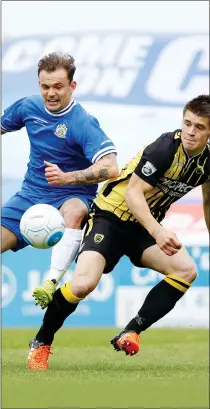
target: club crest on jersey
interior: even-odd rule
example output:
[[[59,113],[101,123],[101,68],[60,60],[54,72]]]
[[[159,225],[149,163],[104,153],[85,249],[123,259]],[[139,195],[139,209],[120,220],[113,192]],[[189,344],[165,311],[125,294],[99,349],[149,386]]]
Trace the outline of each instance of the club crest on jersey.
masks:
[[[147,161],[145,165],[144,165],[142,169],[142,173],[146,176],[150,176],[151,175],[157,170],[153,164],[148,161]]]
[[[102,234],[95,234],[94,238],[94,242],[98,244],[101,243],[104,238],[104,235]]]
[[[65,124],[59,124],[56,128],[55,135],[60,138],[65,138],[66,134],[68,129]]]

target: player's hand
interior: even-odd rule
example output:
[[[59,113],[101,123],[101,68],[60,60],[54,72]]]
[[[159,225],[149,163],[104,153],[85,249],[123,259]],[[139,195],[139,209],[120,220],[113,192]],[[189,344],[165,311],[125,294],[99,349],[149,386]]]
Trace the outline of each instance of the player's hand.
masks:
[[[180,241],[178,239],[175,233],[174,233],[169,230],[168,230],[161,226],[161,227],[155,235],[156,242],[159,247],[165,254],[169,256],[173,256],[175,254],[181,249],[182,245]]]
[[[51,162],[44,161],[45,166],[46,164],[45,172],[45,176],[48,183],[48,184],[53,185],[60,186],[65,185],[65,172],[64,172],[55,164],[49,163]]]

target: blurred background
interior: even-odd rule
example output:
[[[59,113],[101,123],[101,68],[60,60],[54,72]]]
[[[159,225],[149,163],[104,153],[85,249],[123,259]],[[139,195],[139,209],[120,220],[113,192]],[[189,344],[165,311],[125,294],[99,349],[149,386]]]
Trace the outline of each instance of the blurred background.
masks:
[[[117,145],[120,166],[151,140],[163,133],[177,129],[181,126],[183,105],[190,99],[200,94],[209,92],[209,17],[207,1],[191,2],[186,1],[150,2],[90,1],[46,2],[2,1],[2,106],[3,110],[17,99],[39,92],[37,78],[37,63],[42,56],[53,51],[64,51],[72,54],[76,60],[78,88],[75,97],[88,111],[97,117],[102,127]],[[170,314],[158,323],[159,326],[208,327],[209,261],[209,240],[203,217],[201,189],[198,188],[173,205],[165,221],[166,225],[177,233],[195,260],[198,268],[199,276],[188,293]],[[133,267],[127,258],[123,258],[112,273],[104,277],[95,291],[83,302],[65,326],[110,326],[123,327],[136,312],[148,292],[161,278],[155,271]],[[33,288],[41,283],[49,266],[51,251],[27,248],[15,254],[10,251],[2,257],[2,326],[33,327],[39,325],[42,313],[34,304],[31,294]],[[20,188],[29,156],[29,144],[25,129],[14,133],[7,134],[2,137],[2,199],[3,203]],[[65,282],[72,274],[70,269],[65,276]]]

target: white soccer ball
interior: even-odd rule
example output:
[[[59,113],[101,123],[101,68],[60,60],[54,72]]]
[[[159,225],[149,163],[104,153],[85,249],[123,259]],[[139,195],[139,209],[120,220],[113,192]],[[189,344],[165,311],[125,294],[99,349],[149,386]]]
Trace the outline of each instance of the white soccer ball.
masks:
[[[50,205],[46,204],[36,204],[38,205],[31,206],[23,215],[20,221],[20,230],[23,237],[26,242],[30,245],[36,248],[41,249],[46,249],[51,247],[58,243],[64,234],[65,226],[64,220],[60,212],[54,207]]]

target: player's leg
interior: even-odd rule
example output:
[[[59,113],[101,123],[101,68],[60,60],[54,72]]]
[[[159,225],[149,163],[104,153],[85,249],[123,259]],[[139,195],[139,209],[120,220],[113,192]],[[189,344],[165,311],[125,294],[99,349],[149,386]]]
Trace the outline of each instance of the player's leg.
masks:
[[[136,325],[136,332],[139,333],[147,329],[154,323],[163,317],[174,308],[177,301],[180,300],[190,287],[197,275],[196,270],[197,270],[196,265],[184,246],[174,255],[170,257],[166,255],[156,244],[144,251],[142,256],[141,261],[144,266],[155,270],[165,275],[165,279],[159,282],[148,294],[142,306],[137,315],[128,327],[129,328],[133,328],[132,324]]]
[[[14,251],[17,251],[29,245],[24,241],[24,240],[21,234],[20,229],[20,220],[22,216],[27,209],[34,204],[29,198],[25,196],[22,191],[17,193],[12,197],[2,206],[1,223],[1,253],[2,253],[10,249]]]
[[[28,364],[30,369],[36,370],[38,369],[43,370],[48,368],[48,358],[50,351],[50,347],[53,341],[55,334],[63,324],[65,319],[75,311],[79,302],[85,298],[88,294],[94,290],[100,279],[103,272],[107,272],[111,271],[122,255],[122,251],[119,244],[120,242],[119,232],[116,233],[114,224],[108,220],[98,218],[94,223],[92,215],[89,218],[77,263],[75,272],[70,283],[65,284],[54,293],[52,302],[48,306],[47,310],[44,316],[43,323],[40,329],[30,344],[31,349],[29,355]]]
[[[105,262],[104,256],[94,251],[88,251],[83,253],[79,256],[75,272],[74,277],[71,283],[67,283],[56,290],[44,316],[43,323],[35,337],[30,343],[30,350],[28,358],[28,365],[31,370],[48,370],[48,358],[51,351],[51,345],[53,341],[55,333],[61,328],[66,318],[70,316],[76,309],[80,301],[84,299],[97,285],[103,273]]]
[[[33,291],[33,295],[36,301],[36,304],[40,304],[43,310],[52,301],[52,297],[58,284],[68,268],[74,260],[78,252],[82,237],[82,232],[81,227],[88,214],[88,206],[89,204],[87,199],[84,201],[78,198],[71,198],[64,202],[64,204],[59,208],[64,218],[66,228],[62,239],[52,248],[51,265],[45,281],[42,286],[38,287]]]
[[[144,330],[163,317],[170,311],[173,309],[177,301],[180,300],[190,287],[197,275],[196,270],[197,270],[196,265],[184,246],[180,249],[178,253],[170,257],[166,255],[156,244],[144,251],[142,256],[141,261],[144,266],[155,270],[165,275],[165,279],[161,281],[150,291],[137,315],[132,322],[134,325],[136,322],[136,331],[139,333]],[[127,328],[131,328],[132,324],[131,325]]]
[[[3,226],[1,226],[1,253],[3,253],[8,250],[11,249],[17,245],[18,241],[18,239],[16,235],[11,231]]]
[[[181,248],[178,253],[170,257],[166,255],[156,244],[144,250],[141,259],[141,264],[146,267],[157,271],[165,275],[165,279],[158,283],[148,294],[143,304],[137,314],[128,324],[122,332],[112,340],[113,345],[117,344],[120,349],[122,342],[129,342],[129,337],[136,337],[136,342],[138,339],[138,335],[163,317],[174,308],[176,302],[180,300],[190,287],[196,276],[196,266],[192,258],[184,247]],[[137,349],[134,353],[138,352],[138,347]]]
[[[85,202],[78,198],[72,198],[68,200],[61,206],[60,211],[64,218],[66,228],[64,234],[62,238],[59,242],[52,250],[51,265],[48,278],[51,280],[55,279],[58,283],[67,269],[74,260],[78,252],[79,248],[82,238],[82,232],[81,228],[85,219],[87,218],[89,209],[88,202]]]

